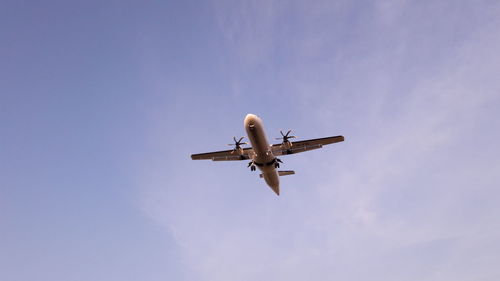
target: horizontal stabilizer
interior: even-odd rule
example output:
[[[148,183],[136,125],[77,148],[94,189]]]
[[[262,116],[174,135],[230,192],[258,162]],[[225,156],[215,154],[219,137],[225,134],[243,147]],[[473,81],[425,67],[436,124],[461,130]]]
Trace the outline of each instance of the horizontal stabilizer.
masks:
[[[295,174],[295,172],[291,170],[287,170],[283,171],[278,171],[278,175],[281,176],[291,175]],[[258,175],[261,177],[259,178],[263,178],[263,174]]]
[[[292,175],[296,173],[292,170],[288,170],[284,171],[278,171],[279,176],[281,176]]]

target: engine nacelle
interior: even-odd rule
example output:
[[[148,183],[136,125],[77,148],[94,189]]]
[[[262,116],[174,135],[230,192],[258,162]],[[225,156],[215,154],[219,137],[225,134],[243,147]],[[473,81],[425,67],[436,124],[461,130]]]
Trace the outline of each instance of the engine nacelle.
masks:
[[[278,140],[282,140],[281,148],[284,149],[289,149],[292,147],[292,143],[289,140],[289,139],[294,138],[296,138],[296,136],[293,136],[289,135],[291,131],[290,129],[285,135],[280,129],[280,133],[282,137],[276,138]]]
[[[283,143],[282,141],[281,148],[284,149],[290,149],[292,147],[292,143],[289,141],[284,141]]]

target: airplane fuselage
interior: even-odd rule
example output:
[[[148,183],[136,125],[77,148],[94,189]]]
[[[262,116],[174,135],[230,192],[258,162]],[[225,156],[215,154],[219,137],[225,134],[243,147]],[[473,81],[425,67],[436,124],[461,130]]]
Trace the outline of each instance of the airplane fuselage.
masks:
[[[253,163],[262,173],[262,175],[268,185],[279,195],[279,176],[275,166],[277,159],[273,154],[266,137],[262,120],[257,116],[253,114],[248,114],[244,120],[244,125],[248,138],[252,145],[254,152],[253,159]]]
[[[294,170],[278,170],[282,161],[276,157],[281,156],[299,153],[307,151],[315,150],[327,145],[344,141],[344,136],[335,136],[295,141],[289,141],[297,136],[290,135],[291,129],[285,133],[280,130],[281,137],[275,139],[283,141],[280,143],[270,145],[265,133],[263,122],[259,117],[253,114],[247,114],[244,120],[244,127],[252,147],[243,148],[242,145],[248,144],[242,141],[244,137],[239,138],[233,137],[234,143],[228,145],[233,146],[234,149],[193,154],[191,156],[192,160],[232,161],[251,160],[248,166],[252,172],[258,168],[261,172],[259,177],[264,178],[267,185],[278,195],[280,194],[280,186],[279,177],[296,174]]]

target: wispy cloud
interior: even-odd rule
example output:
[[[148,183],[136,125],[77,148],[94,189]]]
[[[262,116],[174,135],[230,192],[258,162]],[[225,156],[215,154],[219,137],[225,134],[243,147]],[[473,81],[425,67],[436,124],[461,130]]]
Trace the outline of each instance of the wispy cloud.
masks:
[[[218,17],[226,33],[228,47],[252,67],[279,53],[275,48],[284,44],[274,26],[302,22],[292,45],[284,51],[283,63],[273,66],[283,71],[275,83],[299,102],[293,109],[305,136],[310,133],[341,132],[346,135],[346,142],[317,153],[304,154],[296,163],[303,171],[294,178],[283,180],[288,187],[281,198],[249,191],[266,188],[259,182],[246,182],[246,173],[218,164],[217,175],[197,170],[189,179],[179,174],[167,179],[154,173],[144,178],[143,210],[169,229],[176,238],[185,265],[195,278],[203,280],[245,280],[266,279],[289,280],[320,279],[381,280],[495,280],[500,274],[494,262],[499,256],[500,225],[495,218],[500,212],[495,200],[500,194],[496,187],[500,181],[499,150],[492,140],[498,138],[499,115],[495,110],[500,104],[500,84],[496,77],[500,70],[500,39],[497,34],[499,7],[491,3],[488,10],[457,8],[452,5],[419,4],[402,1],[393,3],[381,2],[374,6],[343,5],[294,8],[298,19],[286,19],[280,12],[284,7],[272,2],[225,3],[217,8]],[[333,26],[329,16],[347,12],[354,13],[338,22],[343,25],[330,36],[327,29]],[[178,171],[191,168],[183,162],[173,169]],[[228,189],[239,176],[244,182]],[[334,35],[342,35],[346,42],[339,42]]]
[[[227,51],[241,62],[250,66],[264,62],[270,59],[274,51],[275,29],[279,7],[277,1],[263,1],[265,0],[237,2],[224,0],[213,1],[216,18],[227,47]]]

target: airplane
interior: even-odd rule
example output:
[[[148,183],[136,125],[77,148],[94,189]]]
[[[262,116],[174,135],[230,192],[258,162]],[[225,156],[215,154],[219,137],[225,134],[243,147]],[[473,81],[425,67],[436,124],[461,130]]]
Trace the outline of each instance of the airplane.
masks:
[[[251,171],[255,171],[257,167],[261,172],[260,177],[264,179],[268,186],[279,196],[280,192],[279,183],[279,176],[291,175],[296,173],[294,171],[286,170],[277,170],[283,162],[276,156],[288,155],[321,148],[325,145],[344,141],[344,136],[336,136],[292,142],[289,140],[297,137],[290,135],[291,129],[285,134],[280,130],[281,137],[275,139],[283,141],[278,144],[269,145],[264,129],[263,122],[257,115],[251,114],[247,114],[244,120],[244,126],[252,147],[241,148],[248,143],[242,142],[244,136],[238,140],[233,136],[234,144],[227,145],[234,146],[234,149],[221,151],[195,154],[191,155],[192,160],[232,161],[247,160],[252,160],[247,164]]]

